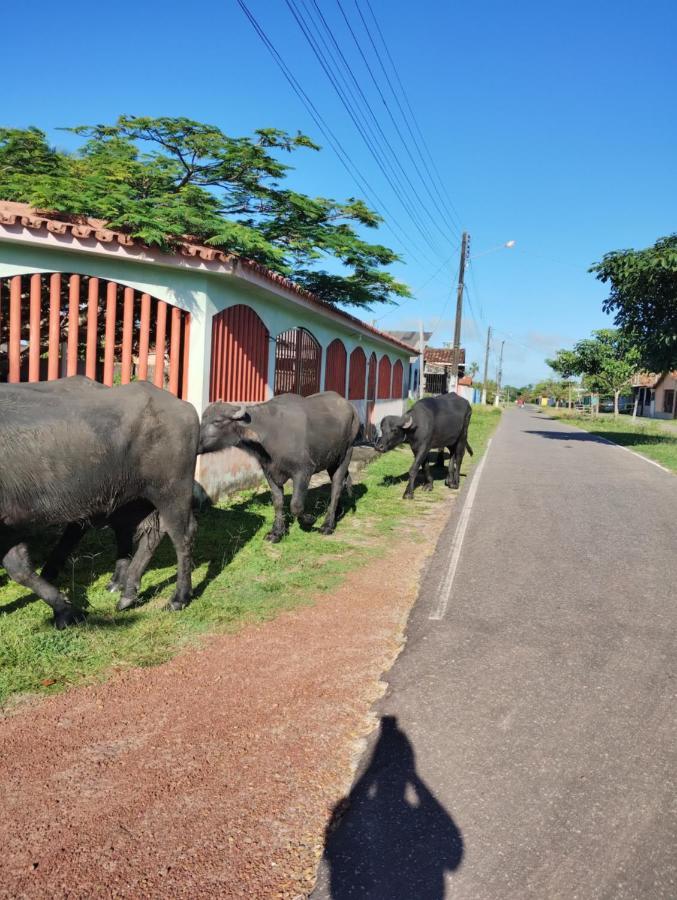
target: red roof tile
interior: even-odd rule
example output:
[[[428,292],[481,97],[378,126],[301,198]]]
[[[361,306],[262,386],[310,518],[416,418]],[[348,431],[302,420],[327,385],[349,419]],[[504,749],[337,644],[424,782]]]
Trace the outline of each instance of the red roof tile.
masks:
[[[465,348],[460,348],[457,352],[452,348],[436,348],[426,347],[424,355],[425,362],[435,365],[448,365],[450,366],[455,364],[455,353],[458,352],[458,364],[465,363]]]
[[[0,225],[20,225],[30,230],[43,230],[60,235],[70,234],[77,239],[94,239],[102,243],[116,243],[125,247],[144,247],[144,243],[122,232],[110,229],[103,220],[54,212],[41,212],[27,204],[0,200]],[[406,351],[411,355],[415,354],[414,348],[321,299],[284,276],[274,272],[254,261],[238,257],[212,247],[208,247],[186,238],[178,243],[172,255],[178,255],[231,264],[234,271],[239,267],[254,272],[269,281],[306,299],[326,312],[331,312],[375,335],[379,338]]]

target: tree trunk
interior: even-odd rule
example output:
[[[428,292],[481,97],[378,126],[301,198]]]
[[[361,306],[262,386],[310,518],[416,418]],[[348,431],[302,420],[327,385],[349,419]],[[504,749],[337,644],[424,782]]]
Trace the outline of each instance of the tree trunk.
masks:
[[[638,408],[639,396],[639,388],[635,394],[633,406],[633,411],[632,415],[633,423],[636,421]]]
[[[614,393],[614,417],[617,418],[619,414],[619,400],[620,390],[616,390]]]

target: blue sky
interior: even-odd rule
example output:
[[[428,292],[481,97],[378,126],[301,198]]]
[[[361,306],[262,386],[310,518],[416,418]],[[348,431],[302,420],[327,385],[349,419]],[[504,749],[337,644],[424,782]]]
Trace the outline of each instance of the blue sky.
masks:
[[[416,4],[399,0],[370,0],[460,223],[471,233],[472,272],[469,276],[463,338],[470,358],[482,362],[487,323],[495,328],[492,370],[500,340],[505,339],[504,381],[520,385],[547,375],[544,356],[610,322],[600,308],[606,291],[585,269],[607,250],[651,244],[657,237],[675,231],[677,122],[674,37],[677,32],[677,4],[663,0],[639,3],[622,0],[575,0],[566,4],[477,0],[471,4],[433,0]],[[119,114],[182,115],[217,124],[231,134],[244,134],[261,125],[303,130],[326,144],[234,0],[194,6],[169,0],[107,6],[72,0],[68,3],[10,4],[3,11],[3,32],[15,38],[4,43],[0,122],[13,126],[39,125],[64,147],[73,141],[55,130],[60,126],[111,121]],[[337,0],[317,0],[409,177],[420,191],[407,193],[420,217],[429,206],[434,240],[422,238],[380,172],[304,39],[284,0],[248,0],[251,9],[365,177],[393,213],[406,237],[401,245],[383,228],[377,238],[402,252],[406,262],[396,272],[419,292],[399,309],[377,308],[365,317],[384,328],[435,327],[434,344],[451,339],[459,240],[438,215],[395,134],[343,21]],[[361,193],[330,148],[319,154],[299,152],[289,181],[296,189],[340,198]],[[355,0],[341,0],[344,10],[368,52]],[[516,248],[480,255],[510,239]],[[380,77],[373,53],[366,56]],[[368,19],[366,0],[357,1]]]

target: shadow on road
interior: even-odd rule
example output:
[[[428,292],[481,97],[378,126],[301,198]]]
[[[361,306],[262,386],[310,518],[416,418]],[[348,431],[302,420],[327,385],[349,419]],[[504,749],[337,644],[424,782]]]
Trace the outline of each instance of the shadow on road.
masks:
[[[414,750],[404,731],[399,728],[396,717],[386,716],[381,719],[380,734],[368,767],[348,796],[336,806],[326,832],[325,858],[330,878],[330,895],[332,899],[365,898],[376,900],[440,900],[445,896],[445,874],[454,871],[460,866],[463,855],[463,840],[459,829],[416,772]]]
[[[624,446],[647,445],[672,445],[677,444],[677,438],[669,433],[661,434],[653,434],[645,432],[621,432],[612,430],[604,431],[599,431],[595,433],[571,431],[528,430],[524,433],[538,435],[548,439],[567,441],[606,443],[608,441]]]
[[[597,443],[606,443],[605,439],[595,434],[587,432],[571,431],[528,430],[524,433],[529,434],[537,435],[548,439],[566,441],[592,442]]]

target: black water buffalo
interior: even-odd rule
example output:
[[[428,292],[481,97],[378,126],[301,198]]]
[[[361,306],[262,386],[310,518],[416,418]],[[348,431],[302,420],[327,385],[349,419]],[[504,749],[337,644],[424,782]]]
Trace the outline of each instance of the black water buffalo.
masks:
[[[107,587],[110,592],[124,591],[127,573],[136,544],[140,544],[140,551],[148,556],[148,562],[164,535],[157,512],[147,501],[138,500],[117,509],[109,517],[98,517],[95,522],[83,521],[69,523],[48,555],[43,566],[41,577],[52,584],[56,581],[67,560],[91,525],[111,528],[115,535],[117,551],[114,573]],[[32,382],[0,386],[0,390],[26,390],[48,395],[56,394],[70,396],[94,390],[109,390],[105,386],[85,376],[77,375],[46,382]],[[124,604],[122,597],[118,604],[118,609],[123,609],[130,605],[131,601]]]
[[[449,487],[458,488],[460,483],[460,470],[465,450],[472,454],[472,450],[466,439],[472,411],[468,401],[454,393],[418,400],[405,416],[386,416],[381,423],[381,435],[376,446],[381,452],[385,452],[406,441],[411,447],[415,459],[409,471],[409,479],[403,498],[412,499],[417,472],[422,467],[425,479],[424,490],[432,490],[433,482],[429,468],[428,457],[431,449],[439,449],[442,462],[445,446],[449,449],[450,455],[448,475],[444,483]]]
[[[335,530],[337,508],[342,490],[353,493],[348,469],[352,454],[352,446],[358,432],[359,422],[355,407],[338,394],[330,391],[311,395],[306,399],[294,394],[280,395],[264,403],[247,407],[219,402],[210,405],[203,414],[198,453],[212,452],[228,447],[238,447],[256,458],[260,464],[270,487],[275,511],[275,523],[266,538],[273,542],[279,542],[286,532],[283,504],[283,487],[292,478],[291,512],[303,528],[311,528],[316,518],[304,512],[309,480],[314,473],[327,469],[332,482],[330,503],[321,530],[326,535]]]
[[[76,619],[69,601],[46,579],[33,571],[27,542],[35,532],[45,527],[110,520],[118,511],[135,509],[143,518],[155,509],[177,552],[177,586],[169,607],[179,610],[189,602],[191,591],[191,550],[195,524],[192,512],[193,477],[199,434],[199,420],[192,406],[143,381],[109,390],[63,392],[4,388],[0,393],[0,556],[9,577],[28,587],[53,608],[56,626],[62,628]],[[149,556],[145,553],[135,556],[128,568],[121,606],[133,603]]]

